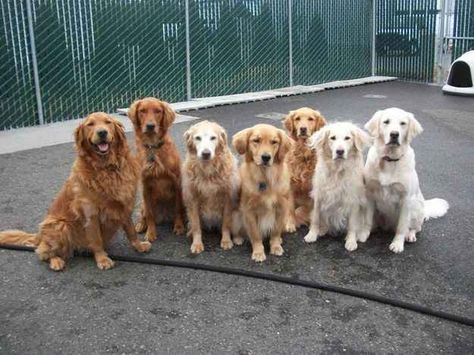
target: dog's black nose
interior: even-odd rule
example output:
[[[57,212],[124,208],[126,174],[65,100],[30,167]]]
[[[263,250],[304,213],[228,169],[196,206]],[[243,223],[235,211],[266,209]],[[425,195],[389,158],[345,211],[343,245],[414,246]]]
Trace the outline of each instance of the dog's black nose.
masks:
[[[305,127],[301,127],[300,130],[300,134],[302,135],[306,135],[307,133],[307,128]]]
[[[147,123],[146,126],[147,131],[153,131],[155,128],[155,124],[151,123]]]
[[[337,148],[336,153],[338,156],[343,156],[343,155],[345,151],[342,149],[338,149]]]
[[[99,138],[104,139],[106,138],[108,133],[107,130],[103,129],[97,131],[97,136],[98,134]]]
[[[201,154],[202,159],[205,160],[209,160],[211,156],[211,152],[208,150],[204,150]]]
[[[263,162],[264,164],[265,162],[265,164],[269,162],[271,158],[271,155],[266,153],[264,154],[262,154],[261,158]]]
[[[394,132],[390,132],[390,138],[393,139],[398,139],[399,137],[399,132],[398,132],[392,131]]]

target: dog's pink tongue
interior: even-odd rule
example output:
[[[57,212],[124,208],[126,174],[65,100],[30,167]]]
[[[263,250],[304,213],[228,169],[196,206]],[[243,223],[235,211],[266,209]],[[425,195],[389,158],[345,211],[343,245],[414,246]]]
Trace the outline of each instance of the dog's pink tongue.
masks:
[[[98,145],[99,150],[102,152],[106,152],[108,150],[109,146],[109,144],[107,143],[102,143]]]

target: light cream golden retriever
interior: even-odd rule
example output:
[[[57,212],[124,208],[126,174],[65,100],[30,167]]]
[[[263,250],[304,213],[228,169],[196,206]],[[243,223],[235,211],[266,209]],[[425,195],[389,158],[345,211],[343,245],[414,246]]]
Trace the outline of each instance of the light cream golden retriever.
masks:
[[[390,108],[376,112],[372,118],[364,127],[375,137],[375,143],[369,150],[365,168],[365,176],[369,201],[368,221],[371,221],[375,209],[375,225],[387,230],[394,231],[395,235],[389,249],[397,254],[404,251],[404,241],[416,242],[416,233],[420,231],[424,220],[443,216],[447,212],[449,205],[447,201],[437,198],[429,200],[425,200],[420,189],[418,176],[415,167],[415,154],[410,144],[413,138],[422,132],[422,127],[413,114],[397,108]]]
[[[325,126],[310,138],[310,145],[317,150],[318,158],[313,183],[312,196],[314,200],[314,207],[311,213],[311,223],[309,231],[304,238],[306,242],[311,243],[316,241],[318,237],[327,233],[336,234],[343,231],[347,231],[345,247],[349,252],[357,249],[357,241],[365,242],[369,234],[365,220],[367,202],[363,176],[363,148],[371,142],[368,134],[350,122],[339,122]]]
[[[290,193],[290,174],[285,160],[285,156],[291,147],[291,141],[284,131],[267,124],[259,124],[243,130],[233,136],[233,144],[238,153],[246,156],[239,169],[241,181],[240,210],[243,224],[252,245],[252,261],[263,262],[266,258],[263,243],[263,238],[270,235],[270,254],[281,256],[283,252],[281,235],[284,228],[285,219],[289,212],[288,207],[288,201]]]
[[[182,171],[182,180],[183,196],[189,223],[189,232],[193,239],[191,247],[191,253],[201,253],[204,249],[202,238],[202,225],[208,228],[220,226],[222,231],[221,247],[225,250],[231,249],[233,245],[231,238],[232,216],[237,207],[238,200],[239,179],[237,161],[227,146],[227,135],[223,127],[214,122],[202,121],[192,126],[183,134],[187,148],[187,152]],[[240,238],[236,242],[241,243]]]
[[[307,107],[303,107],[289,112],[283,123],[284,126],[294,143],[286,158],[291,175],[290,215],[286,227],[286,232],[295,232],[295,226],[305,225],[309,224],[309,216],[313,206],[313,202],[310,193],[312,189],[312,179],[315,169],[317,158],[316,151],[308,146],[308,138],[328,123],[320,112]]]

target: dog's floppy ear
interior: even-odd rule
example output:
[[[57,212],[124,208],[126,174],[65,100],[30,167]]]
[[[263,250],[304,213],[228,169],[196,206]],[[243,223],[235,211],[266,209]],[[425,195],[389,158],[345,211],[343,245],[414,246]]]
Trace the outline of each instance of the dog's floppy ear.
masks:
[[[407,139],[408,143],[410,143],[414,137],[423,132],[423,129],[420,123],[417,121],[412,113],[408,113],[409,121],[408,126]]]
[[[308,140],[308,145],[311,149],[316,150],[321,150],[323,146],[328,137],[329,133],[329,131],[327,128],[323,127],[323,128],[313,134]]]
[[[171,105],[166,102],[162,102],[163,108],[163,114],[162,125],[165,130],[169,128],[173,123],[175,120],[176,116],[175,112],[171,106]]]
[[[196,149],[194,145],[193,139],[193,135],[194,129],[192,125],[184,134],[183,137],[185,141],[187,148],[188,151],[192,153],[196,153]]]
[[[128,110],[127,114],[129,118],[135,127],[139,127],[140,124],[138,118],[138,114],[139,106],[142,101],[141,99],[134,101],[130,106]]]
[[[364,126],[364,127],[372,136],[377,137],[379,136],[380,130],[380,122],[383,115],[384,110],[378,110],[372,117]]]
[[[318,111],[314,111],[315,116],[316,124],[314,132],[318,131],[319,130],[326,125],[327,125],[327,122],[323,115]]]
[[[85,126],[84,123],[80,123],[78,127],[75,129],[74,133],[75,145],[78,155],[83,156],[86,154],[85,149],[86,138],[84,130]]]
[[[249,137],[252,131],[252,128],[248,128],[239,132],[234,135],[232,140],[232,144],[238,153],[241,155],[245,154],[247,152],[248,142]]]
[[[283,121],[283,125],[284,127],[290,135],[294,138],[296,138],[296,134],[294,124],[295,111],[290,111],[289,113]]]
[[[224,149],[227,147],[228,141],[227,133],[226,133],[225,129],[221,128],[219,130],[219,145],[220,149]]]
[[[122,154],[127,147],[127,142],[126,138],[125,131],[123,124],[119,121],[110,117],[110,118],[113,123],[115,131],[115,138],[117,139],[117,143],[119,148],[119,153]]]
[[[283,161],[283,160],[285,156],[292,147],[292,142],[288,135],[282,130],[277,130],[279,131],[280,143],[278,151],[276,156],[278,161]]]
[[[352,132],[354,139],[354,146],[355,146],[357,150],[362,152],[366,146],[369,146],[372,142],[372,138],[363,130],[356,126]]]

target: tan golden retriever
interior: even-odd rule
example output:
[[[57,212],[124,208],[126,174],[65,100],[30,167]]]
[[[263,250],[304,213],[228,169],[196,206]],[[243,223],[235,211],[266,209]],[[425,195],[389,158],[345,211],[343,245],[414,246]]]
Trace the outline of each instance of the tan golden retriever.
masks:
[[[189,231],[193,239],[191,247],[191,253],[201,253],[204,249],[201,224],[208,228],[220,226],[222,231],[221,248],[227,250],[232,248],[231,232],[233,211],[237,209],[237,203],[239,184],[237,161],[229,149],[227,143],[227,135],[223,127],[214,122],[202,121],[189,128],[184,135],[187,151],[182,174],[183,196],[187,212],[189,224]]]
[[[281,256],[283,252],[281,235],[284,228],[285,218],[288,214],[288,201],[290,194],[290,174],[284,157],[291,148],[291,140],[284,131],[267,124],[259,124],[253,127],[242,130],[233,136],[233,145],[239,154],[246,156],[239,169],[241,181],[240,210],[243,224],[252,244],[252,261],[261,262],[266,259],[263,243],[263,238],[270,235],[270,254]]]
[[[128,110],[128,115],[134,126],[138,158],[141,169],[141,178],[143,193],[143,201],[139,221],[135,226],[138,233],[146,232],[146,240],[153,242],[157,239],[156,223],[174,219],[174,234],[183,234],[185,230],[184,223],[184,208],[181,187],[180,160],[179,153],[168,131],[175,119],[175,113],[168,103],[150,97],[135,101]]]
[[[295,226],[305,225],[309,224],[309,216],[313,206],[313,202],[310,193],[312,189],[312,180],[317,160],[316,151],[309,147],[307,141],[310,136],[327,124],[325,119],[320,112],[307,107],[304,107],[290,112],[283,122],[284,127],[294,142],[292,148],[287,155],[286,159],[291,175],[290,215],[286,225],[286,232],[295,232]]]
[[[51,269],[58,271],[64,269],[66,261],[72,255],[74,250],[88,250],[92,252],[98,267],[102,269],[110,269],[114,264],[107,254],[105,248],[119,228],[123,228],[132,246],[139,252],[146,252],[151,248],[151,243],[138,241],[131,217],[135,201],[138,177],[138,167],[129,150],[122,124],[105,113],[98,112],[88,116],[75,130],[75,141],[77,152],[77,157],[73,165],[71,173],[50,207],[47,216],[41,224],[37,234],[30,234],[19,231],[6,231],[0,233],[0,243],[36,246],[36,252],[41,260],[48,261]]]

